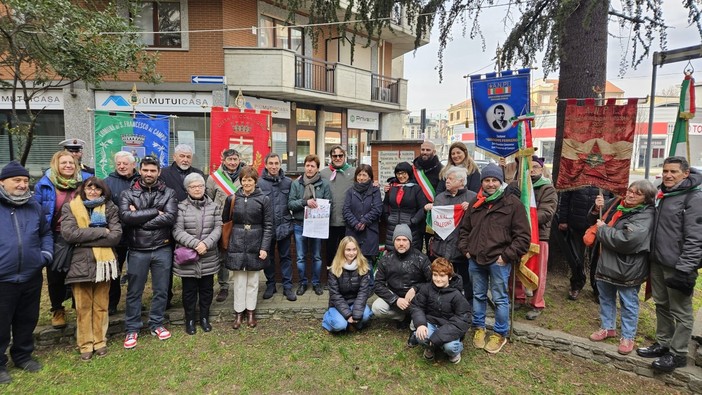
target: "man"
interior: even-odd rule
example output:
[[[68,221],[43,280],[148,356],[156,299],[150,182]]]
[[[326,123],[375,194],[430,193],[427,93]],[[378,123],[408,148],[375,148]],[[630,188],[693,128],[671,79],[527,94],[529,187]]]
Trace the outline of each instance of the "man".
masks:
[[[276,153],[269,153],[265,159],[265,167],[258,181],[258,185],[264,195],[269,197],[274,214],[275,235],[268,255],[269,263],[263,270],[266,277],[266,289],[263,295],[263,299],[269,299],[277,292],[275,282],[276,269],[275,260],[275,249],[277,246],[283,285],[283,292],[288,301],[296,301],[297,297],[292,290],[292,270],[290,250],[293,227],[292,217],[288,205],[288,201],[292,182],[291,178],[286,177],[284,172],[281,168],[280,156]]]
[[[495,120],[491,123],[494,129],[499,131],[505,129],[508,125],[508,121],[504,119],[506,113],[505,109],[503,105],[498,105],[494,107],[493,112],[495,116]]]
[[[85,173],[89,173],[91,175],[95,175],[95,169],[86,165],[82,163],[83,149],[86,143],[83,139],[66,139],[59,143],[65,150],[69,151],[78,162],[81,171]],[[84,180],[88,177],[83,177]]]
[[[418,284],[431,282],[432,276],[429,258],[420,251],[412,247],[412,232],[407,224],[397,224],[393,234],[393,250],[385,254],[379,261],[375,277],[374,293],[379,297],[372,303],[372,311],[376,318],[387,318],[401,322],[405,321],[410,315],[410,305],[416,293]]]
[[[240,153],[234,149],[227,149],[222,152],[220,167],[207,178],[206,185],[206,194],[217,204],[223,209],[224,204],[227,197],[234,194],[241,185],[239,174],[241,170],[246,165],[240,161]],[[228,298],[229,281],[229,270],[225,267],[226,254],[221,254],[220,259],[220,267],[218,273],[218,282],[220,287],[217,295],[215,299],[218,302],[223,302]]]
[[[475,330],[473,343],[476,348],[484,349],[490,353],[498,353],[507,341],[506,337],[509,331],[509,307],[508,284],[512,265],[518,265],[522,256],[527,252],[530,244],[530,228],[525,208],[520,199],[508,191],[504,182],[502,170],[496,165],[488,164],[481,172],[481,190],[463,218],[459,235],[458,247],[469,260],[469,272],[473,290],[473,300],[472,325]],[[494,333],[486,344],[485,318],[488,286],[490,286],[492,300],[495,305],[495,316]]]
[[[346,193],[353,185],[356,168],[349,165],[346,161],[346,151],[339,145],[335,145],[330,149],[331,165],[320,171],[321,177],[329,183],[332,199],[329,238],[326,244],[326,263],[328,268],[330,267],[337,249],[341,240],[345,235],[346,228],[343,213],[343,209]]]
[[[104,180],[109,188],[112,195],[112,200],[116,207],[119,207],[121,192],[129,188],[131,184],[138,176],[136,169],[136,158],[130,153],[126,151],[119,151],[114,155],[115,171],[109,174]],[[121,297],[121,279],[119,278],[111,280],[109,295],[108,314],[112,315],[116,314],[118,304]],[[123,232],[122,237],[119,244],[116,248],[118,263],[118,268],[120,275],[127,255],[127,243],[126,232]]]
[[[141,319],[142,297],[149,270],[151,273],[153,294],[148,324],[152,334],[163,340],[170,338],[171,334],[163,325],[167,301],[169,280],[171,276],[172,258],[173,254],[171,232],[176,220],[178,202],[175,196],[175,192],[159,179],[160,169],[158,159],[148,156],[140,161],[140,176],[134,180],[130,188],[121,193],[120,202],[120,217],[126,228],[128,247],[128,266],[127,270],[128,284],[125,321],[126,335],[124,347],[128,349],[134,348],[137,344],[138,332],[144,324]]]
[[[16,161],[12,161],[5,166],[0,173],[0,226],[6,234],[0,238],[0,384],[6,384],[12,381],[7,369],[8,358],[5,353],[12,337],[12,346],[9,351],[15,367],[31,372],[38,372],[41,368],[40,363],[31,357],[35,346],[33,332],[38,322],[43,275],[42,268],[49,265],[53,259],[53,240],[50,225],[45,219],[40,204],[32,197],[29,185],[29,172]]]
[[[296,293],[299,297],[304,294],[308,287],[306,273],[306,254],[309,250],[312,256],[313,268],[312,282],[315,295],[323,295],[323,288],[320,282],[320,277],[322,261],[321,256],[321,239],[303,237],[303,231],[304,207],[317,208],[318,206],[316,199],[331,199],[331,192],[328,184],[319,173],[320,160],[316,155],[310,154],[304,159],[305,173],[292,183],[288,203],[288,207],[292,213],[294,221],[294,230],[296,246],[297,266],[300,282]]]
[[[694,321],[692,299],[699,267],[702,259],[702,193],[699,188],[702,183],[702,174],[691,168],[684,157],[674,156],[665,159],[663,165],[663,179],[656,200],[656,213],[653,227],[650,257],[650,274],[652,294],[656,307],[656,342],[649,347],[637,349],[637,355],[646,358],[656,358],[652,364],[653,369],[662,372],[671,372],[677,368],[686,366],[689,344]]]
[[[429,203],[433,202],[435,197],[435,192],[439,183],[439,175],[443,166],[436,154],[435,145],[430,141],[424,141],[420,147],[420,156],[414,159],[413,166],[414,177]],[[425,247],[426,251],[429,252],[429,242],[430,238],[433,233],[430,228],[427,228],[427,232],[424,237]]]

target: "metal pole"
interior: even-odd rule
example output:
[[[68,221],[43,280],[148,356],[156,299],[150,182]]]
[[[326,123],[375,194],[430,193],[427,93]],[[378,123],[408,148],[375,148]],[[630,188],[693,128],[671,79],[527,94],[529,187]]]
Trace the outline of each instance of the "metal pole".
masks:
[[[650,98],[649,113],[648,130],[647,137],[647,143],[644,161],[645,159],[645,179],[649,179],[650,169],[650,160],[652,149],[652,139],[654,116],[655,96],[655,92],[657,73],[657,68],[659,53],[655,52],[653,56],[653,70],[651,88]]]

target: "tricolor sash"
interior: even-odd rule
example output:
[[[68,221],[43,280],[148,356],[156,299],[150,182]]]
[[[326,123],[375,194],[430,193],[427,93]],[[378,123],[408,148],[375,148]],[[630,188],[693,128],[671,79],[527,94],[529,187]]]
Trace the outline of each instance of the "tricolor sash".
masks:
[[[424,170],[417,169],[417,167],[413,165],[412,167],[415,178],[429,202],[434,202],[435,192],[433,185],[430,182],[424,171]]]
[[[233,195],[237,190],[238,188],[231,179],[231,178],[224,173],[220,166],[220,168],[211,174],[211,176],[216,184],[229,196]]]

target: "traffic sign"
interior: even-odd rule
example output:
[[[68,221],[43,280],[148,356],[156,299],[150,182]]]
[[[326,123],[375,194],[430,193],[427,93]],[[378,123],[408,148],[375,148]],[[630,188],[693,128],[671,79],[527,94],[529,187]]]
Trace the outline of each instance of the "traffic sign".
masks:
[[[192,75],[191,78],[191,84],[226,84],[226,76],[216,76],[196,75]]]

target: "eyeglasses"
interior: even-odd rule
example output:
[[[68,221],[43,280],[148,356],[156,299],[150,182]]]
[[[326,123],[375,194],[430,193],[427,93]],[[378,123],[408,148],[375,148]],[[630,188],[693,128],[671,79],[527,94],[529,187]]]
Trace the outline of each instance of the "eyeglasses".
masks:
[[[205,187],[205,185],[192,185],[188,186],[188,189],[204,189]]]
[[[638,196],[643,196],[644,194],[642,192],[633,190],[634,189],[629,189],[625,192],[628,194],[632,194]]]
[[[334,158],[342,158],[346,155],[342,154],[332,154],[331,157]]]
[[[94,192],[98,191],[102,191],[102,189],[98,187],[91,185],[92,186],[87,186],[84,188],[86,192],[87,191]]]

